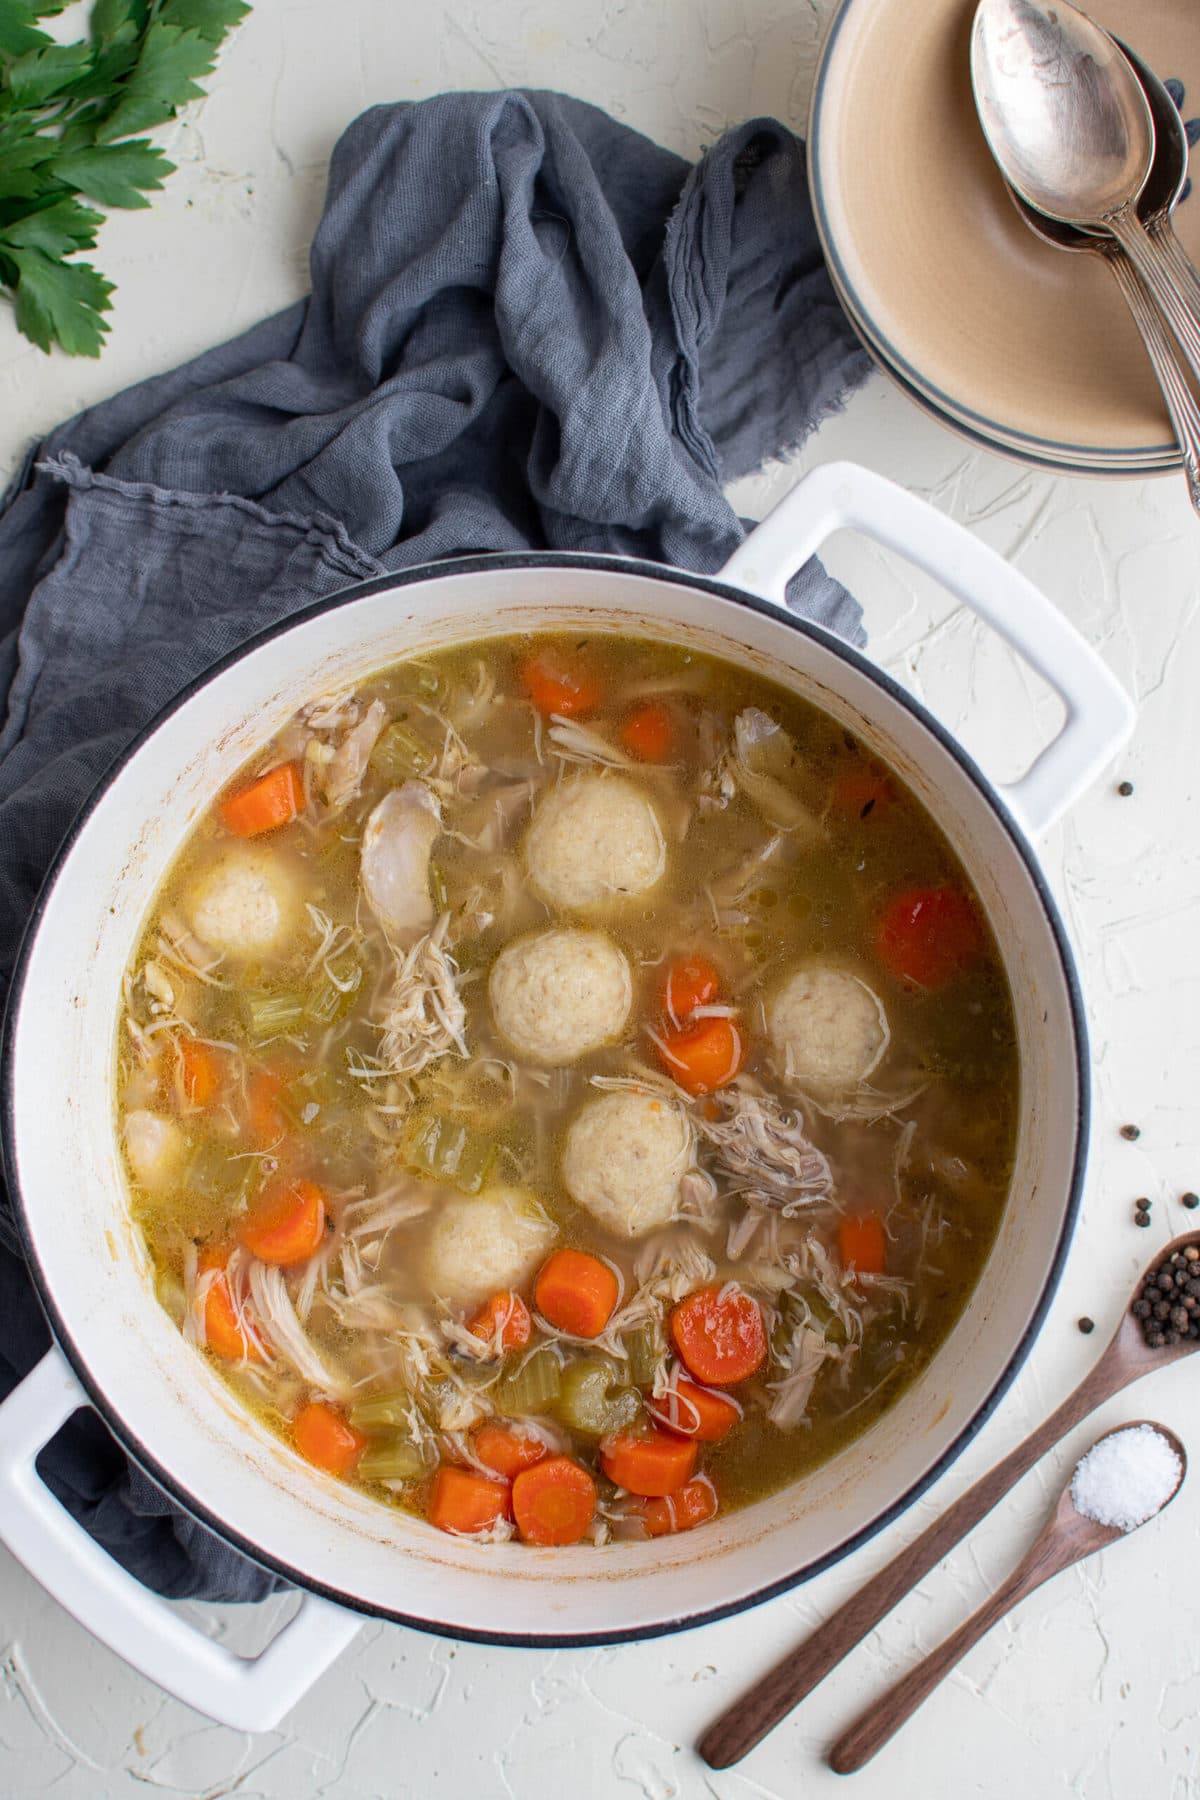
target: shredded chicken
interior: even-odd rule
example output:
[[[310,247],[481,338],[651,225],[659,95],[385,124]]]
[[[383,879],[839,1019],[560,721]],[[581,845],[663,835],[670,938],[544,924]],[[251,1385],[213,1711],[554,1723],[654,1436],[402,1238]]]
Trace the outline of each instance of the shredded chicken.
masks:
[[[445,913],[434,928],[398,959],[396,971],[380,1012],[380,1055],[385,1067],[397,1076],[409,1078],[452,1051],[466,1057],[465,1026],[467,1014],[457,987],[458,967],[444,945],[451,915]]]
[[[721,1115],[715,1118],[696,1116],[697,1129],[713,1149],[715,1167],[726,1193],[750,1206],[777,1209],[786,1219],[815,1204],[831,1200],[835,1182],[826,1156],[809,1140],[801,1114],[785,1109],[775,1097],[738,1082],[714,1096]]]
[[[547,735],[555,755],[564,761],[574,764],[626,769],[636,766],[633,760],[598,732],[569,717],[555,714]]]
[[[351,1385],[345,1374],[327,1364],[311,1340],[294,1308],[282,1269],[254,1260],[249,1271],[250,1294],[262,1335],[277,1355],[288,1364],[313,1388],[330,1399],[343,1400],[349,1396]]]
[[[768,1412],[770,1421],[782,1429],[792,1429],[805,1418],[816,1381],[825,1362],[835,1351],[822,1334],[801,1323],[793,1331],[787,1354],[786,1373],[778,1380],[766,1384],[773,1397]]]

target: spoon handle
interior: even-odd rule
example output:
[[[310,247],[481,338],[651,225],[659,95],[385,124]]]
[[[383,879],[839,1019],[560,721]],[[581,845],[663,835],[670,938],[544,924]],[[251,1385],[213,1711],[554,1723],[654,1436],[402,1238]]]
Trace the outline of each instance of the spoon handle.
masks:
[[[972,1616],[869,1706],[839,1738],[828,1753],[829,1766],[838,1774],[855,1773],[869,1761],[929,1697],[965,1655],[983,1637],[1020,1601],[1045,1581],[1089,1551],[1091,1545],[1064,1546],[1050,1530],[1041,1535],[1026,1558]]]
[[[728,1768],[747,1754],[975,1527],[1045,1453],[1098,1406],[1153,1365],[1123,1355],[1124,1333],[1120,1332],[1083,1381],[1038,1428],[923,1531],[886,1566],[718,1718],[699,1741],[698,1751],[711,1768]]]
[[[1200,515],[1200,409],[1178,364],[1172,341],[1138,271],[1117,246],[1105,259],[1122,293],[1148,354],[1165,401],[1179,446],[1191,504]]]
[[[1185,290],[1190,290],[1194,303],[1200,306],[1200,273],[1176,233],[1169,212],[1165,212],[1149,225],[1148,232],[1151,239],[1163,252],[1177,280]]]
[[[1193,375],[1200,381],[1200,304],[1190,298],[1177,282],[1171,262],[1157,238],[1149,237],[1131,203],[1105,219],[1107,228],[1125,251],[1145,282],[1151,296],[1179,343]]]

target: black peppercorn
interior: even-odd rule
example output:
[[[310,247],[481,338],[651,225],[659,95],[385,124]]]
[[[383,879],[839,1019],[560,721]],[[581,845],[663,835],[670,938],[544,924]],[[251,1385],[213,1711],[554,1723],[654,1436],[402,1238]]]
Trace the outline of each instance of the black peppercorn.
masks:
[[[1200,1206],[1200,1197],[1195,1192],[1187,1191],[1181,1197],[1181,1202],[1184,1207],[1189,1210],[1193,1210]]]
[[[1140,1130],[1135,1124],[1125,1124],[1120,1129],[1120,1135],[1128,1141],[1136,1141],[1140,1136]]]
[[[1160,1290],[1165,1291],[1173,1289],[1174,1285],[1174,1276],[1169,1266],[1164,1265],[1157,1273],[1156,1281]]]
[[[1136,1212],[1149,1212],[1151,1203],[1148,1197],[1143,1196],[1136,1199],[1134,1203]]]
[[[1120,797],[1128,797],[1132,795],[1134,791],[1133,784],[1127,780],[1123,780],[1117,787],[1117,792]]]
[[[1152,1308],[1150,1302],[1142,1296],[1133,1302],[1131,1310],[1134,1316],[1140,1319],[1145,1319],[1152,1316]]]
[[[1078,1330],[1085,1335],[1091,1334],[1095,1328],[1095,1323],[1089,1316],[1083,1316],[1078,1321]]]

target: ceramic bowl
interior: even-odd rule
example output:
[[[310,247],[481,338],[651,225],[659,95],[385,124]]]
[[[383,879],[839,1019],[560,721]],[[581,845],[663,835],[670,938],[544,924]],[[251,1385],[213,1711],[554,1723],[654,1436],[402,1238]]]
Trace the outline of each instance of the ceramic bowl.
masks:
[[[1178,451],[1149,362],[1112,277],[1096,258],[1058,252],[1037,240],[1020,221],[985,145],[970,89],[968,47],[974,0],[844,0],[829,32],[817,71],[809,130],[810,183],[826,259],[846,310],[875,358],[928,410],[978,443],[1057,469],[1096,474],[1146,475],[1179,466]],[[1193,0],[1096,0],[1089,10],[1168,81],[1194,136],[1200,135],[1200,14]],[[1200,261],[1200,183],[1177,208],[1176,228],[1190,255]]]

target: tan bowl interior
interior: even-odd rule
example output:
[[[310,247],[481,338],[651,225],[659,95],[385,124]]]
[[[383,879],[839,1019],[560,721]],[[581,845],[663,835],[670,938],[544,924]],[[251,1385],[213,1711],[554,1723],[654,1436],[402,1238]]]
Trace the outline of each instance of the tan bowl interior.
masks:
[[[938,406],[989,436],[996,430],[1020,447],[1090,463],[1174,461],[1170,427],[1148,360],[1111,276],[1095,257],[1057,252],[1035,239],[1014,211],[982,137],[971,96],[967,43],[976,0],[847,0],[831,31],[814,103],[812,177],[836,279],[853,311],[887,361]],[[1200,4],[1193,0],[1089,0],[1088,10],[1161,74],[1184,84],[1184,117],[1200,117]],[[1200,185],[1199,181],[1175,214],[1179,237],[1194,259],[1200,259]]]

